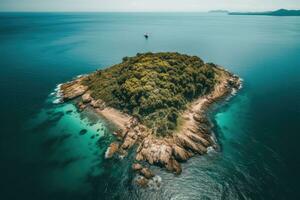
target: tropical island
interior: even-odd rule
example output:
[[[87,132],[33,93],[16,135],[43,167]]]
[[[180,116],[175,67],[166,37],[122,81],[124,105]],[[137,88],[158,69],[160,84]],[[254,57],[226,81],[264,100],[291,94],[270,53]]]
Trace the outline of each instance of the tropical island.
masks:
[[[259,15],[276,16],[300,16],[300,10],[290,10],[284,9],[281,9],[273,11],[259,12],[230,12],[227,14],[232,15]]]
[[[209,149],[216,148],[216,144],[212,128],[212,124],[208,118],[207,111],[211,104],[226,97],[241,87],[241,79],[219,66],[212,63],[206,63],[198,57],[175,53],[148,53],[138,54],[133,57],[124,57],[122,62],[105,69],[77,78],[61,86],[62,101],[74,100],[81,111],[89,106],[103,117],[115,125],[115,141],[108,147],[105,157],[110,158],[117,155],[123,157],[127,155],[129,149],[134,149],[135,159],[132,168],[140,175],[136,182],[145,187],[154,176],[153,172],[149,169],[149,165],[157,165],[177,174],[182,172],[180,163],[185,161],[195,155],[205,154]]]

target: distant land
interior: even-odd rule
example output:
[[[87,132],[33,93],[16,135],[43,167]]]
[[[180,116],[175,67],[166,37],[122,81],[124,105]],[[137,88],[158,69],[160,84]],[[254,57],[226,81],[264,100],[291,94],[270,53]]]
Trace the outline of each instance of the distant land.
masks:
[[[274,11],[258,12],[230,12],[227,14],[232,15],[259,15],[276,16],[300,16],[300,10],[292,10],[281,9]]]
[[[213,10],[209,11],[209,13],[229,13],[229,11],[225,10]]]

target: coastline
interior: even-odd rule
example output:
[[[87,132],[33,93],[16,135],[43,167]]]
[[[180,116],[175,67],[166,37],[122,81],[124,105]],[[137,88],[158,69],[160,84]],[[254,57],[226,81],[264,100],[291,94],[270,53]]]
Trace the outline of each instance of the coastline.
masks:
[[[148,167],[150,165],[156,165],[164,168],[176,174],[180,174],[182,170],[181,163],[196,155],[201,155],[205,154],[210,150],[218,148],[212,129],[213,125],[208,118],[207,113],[212,104],[234,93],[241,88],[241,84],[242,80],[224,69],[219,67],[222,77],[211,93],[201,97],[189,103],[186,109],[181,112],[181,124],[171,136],[163,137],[158,137],[151,134],[151,130],[141,124],[133,117],[114,108],[107,106],[101,99],[94,100],[89,93],[88,88],[82,85],[81,82],[86,76],[80,76],[70,82],[60,85],[59,93],[63,101],[67,101],[79,98],[82,98],[77,105],[79,111],[84,110],[88,105],[97,113],[116,126],[117,130],[113,133],[117,139],[110,144],[105,154],[105,158],[112,158],[115,154],[121,157],[127,156],[128,149],[135,148],[135,161],[132,166],[133,170],[140,175],[136,182],[139,185],[145,187],[152,181],[155,176]]]

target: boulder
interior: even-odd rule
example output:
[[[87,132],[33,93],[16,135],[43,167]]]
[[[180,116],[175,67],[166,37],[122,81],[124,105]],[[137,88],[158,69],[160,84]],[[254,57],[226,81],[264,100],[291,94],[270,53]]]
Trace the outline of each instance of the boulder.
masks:
[[[111,143],[107,150],[105,154],[105,158],[110,158],[118,151],[119,147],[119,143],[115,142]]]
[[[181,161],[185,161],[190,158],[193,154],[190,152],[180,147],[175,144],[172,147],[174,157],[178,160]]]
[[[121,129],[114,131],[113,134],[114,135],[119,138],[123,138],[124,137],[126,133]]]
[[[196,142],[201,144],[206,147],[210,146],[210,143],[205,139],[199,135],[195,134],[191,132],[187,131],[186,134],[190,139]]]
[[[149,179],[153,177],[154,177],[154,175],[152,171],[150,169],[146,168],[142,168],[140,171],[140,174],[144,176],[145,178]]]
[[[90,105],[94,108],[104,109],[105,107],[105,102],[100,99],[96,100],[92,99],[90,103]]]
[[[182,169],[180,163],[178,162],[174,159],[172,159],[173,170],[176,174],[180,174],[182,171]]]
[[[78,109],[80,112],[84,110],[87,106],[87,105],[80,101],[77,105]]]
[[[141,164],[137,163],[135,163],[132,165],[132,169],[135,171],[138,171],[142,169],[143,168]]]
[[[124,140],[124,141],[121,147],[123,148],[121,149],[128,149],[134,145],[136,140],[135,140],[130,137],[126,137]]]
[[[134,158],[138,161],[140,161],[144,160],[144,159],[143,155],[139,152],[136,154],[136,158]]]
[[[147,187],[148,185],[149,180],[142,176],[139,176],[135,181],[137,185],[141,186],[142,187]]]
[[[84,103],[88,103],[91,102],[92,98],[91,99],[90,93],[86,93],[84,94],[83,94],[81,98],[82,98],[82,102]]]
[[[181,166],[175,159],[171,158],[170,158],[166,165],[165,164],[166,169],[173,172],[177,174],[180,174],[182,171]]]

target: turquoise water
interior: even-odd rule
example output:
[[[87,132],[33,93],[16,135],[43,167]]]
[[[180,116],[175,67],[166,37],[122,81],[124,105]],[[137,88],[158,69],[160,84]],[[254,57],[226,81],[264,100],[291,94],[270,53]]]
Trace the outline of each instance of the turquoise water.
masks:
[[[187,13],[0,13],[0,82],[1,98],[0,155],[1,199],[73,199],[231,199],[299,199],[299,170],[300,165],[298,143],[299,139],[300,105],[300,17],[240,16],[230,16],[221,14]],[[183,164],[183,174],[176,176],[154,166],[152,170],[162,178],[162,184],[160,188],[141,189],[132,184],[134,176],[129,166],[133,155],[123,159],[105,160],[104,153],[112,138],[108,124],[87,110],[79,114],[72,104],[54,104],[56,86],[80,74],[84,74],[120,62],[123,57],[146,51],[175,51],[199,56],[208,62],[212,62],[222,65],[244,79],[244,86],[238,94],[224,103],[217,105],[211,114],[220,148],[219,152],[210,152],[207,156],[195,157]],[[144,31],[151,35],[148,40],[143,39]]]

